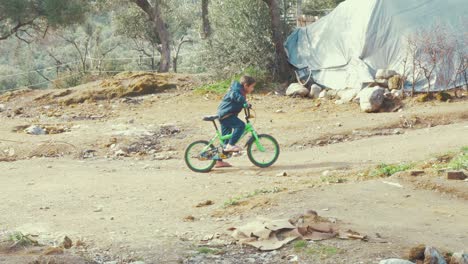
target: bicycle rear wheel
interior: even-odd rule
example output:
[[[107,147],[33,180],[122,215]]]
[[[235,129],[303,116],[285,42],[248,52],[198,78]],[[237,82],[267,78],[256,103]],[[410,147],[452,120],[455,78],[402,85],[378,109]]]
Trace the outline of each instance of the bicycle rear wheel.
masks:
[[[247,147],[247,152],[249,160],[256,166],[262,168],[270,167],[272,165],[276,162],[279,156],[280,152],[280,148],[278,143],[275,138],[269,135],[265,134],[259,134],[258,137],[258,143],[255,139],[250,141]]]
[[[213,159],[216,154],[216,148],[212,145],[210,145],[208,141],[200,140],[201,141],[196,141],[190,144],[187,148],[185,152],[184,159],[186,164],[192,171],[201,173],[205,173],[211,171],[217,161]]]

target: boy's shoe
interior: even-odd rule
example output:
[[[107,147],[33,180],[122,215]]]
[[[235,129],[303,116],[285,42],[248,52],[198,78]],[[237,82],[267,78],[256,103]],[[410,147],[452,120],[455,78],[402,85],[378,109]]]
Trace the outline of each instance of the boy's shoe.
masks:
[[[238,147],[240,146],[233,145],[235,146],[227,145],[225,149],[223,150],[226,152],[238,152],[242,151],[242,148]]]
[[[232,165],[226,162],[222,161],[217,161],[215,167],[216,168],[223,168],[232,167]]]

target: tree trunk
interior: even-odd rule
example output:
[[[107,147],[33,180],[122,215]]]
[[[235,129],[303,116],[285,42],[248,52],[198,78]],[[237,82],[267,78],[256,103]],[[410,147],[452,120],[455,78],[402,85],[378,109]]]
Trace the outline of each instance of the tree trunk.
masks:
[[[276,67],[279,74],[278,75],[280,81],[284,81],[288,80],[291,75],[290,69],[285,50],[283,45],[284,41],[284,37],[282,31],[281,18],[280,9],[277,0],[262,0],[267,4],[269,8],[271,21],[272,35],[272,39],[274,43],[275,47],[276,56],[275,61]]]
[[[208,4],[209,6],[209,0],[202,0],[202,28],[203,26],[202,39],[204,39],[209,38],[211,34],[211,27],[208,15],[209,13]]]
[[[170,35],[163,18],[162,19],[160,1],[154,1],[154,7],[146,0],[130,0],[139,6],[148,16],[152,23],[153,29],[159,38],[161,42],[161,57],[159,67],[159,72],[168,72],[170,68],[171,57],[170,40]]]

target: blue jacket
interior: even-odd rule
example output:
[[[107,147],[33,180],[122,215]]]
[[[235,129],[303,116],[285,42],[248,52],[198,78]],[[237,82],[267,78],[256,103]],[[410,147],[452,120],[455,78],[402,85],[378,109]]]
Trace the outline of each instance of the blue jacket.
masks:
[[[234,81],[231,86],[229,91],[224,97],[218,108],[218,114],[221,119],[227,115],[238,115],[242,110],[246,102],[246,98],[243,94],[243,87],[238,81]]]

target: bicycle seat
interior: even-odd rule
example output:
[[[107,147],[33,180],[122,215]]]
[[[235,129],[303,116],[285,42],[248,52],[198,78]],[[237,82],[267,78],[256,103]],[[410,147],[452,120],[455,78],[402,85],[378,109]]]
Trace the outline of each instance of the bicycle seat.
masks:
[[[211,116],[207,116],[203,117],[203,120],[206,121],[214,121],[220,118],[219,117],[218,115],[213,115]]]

